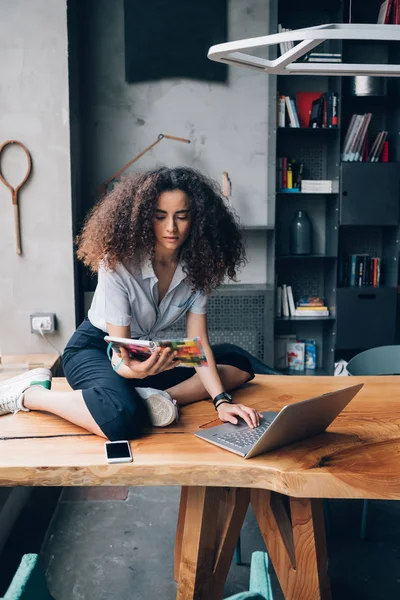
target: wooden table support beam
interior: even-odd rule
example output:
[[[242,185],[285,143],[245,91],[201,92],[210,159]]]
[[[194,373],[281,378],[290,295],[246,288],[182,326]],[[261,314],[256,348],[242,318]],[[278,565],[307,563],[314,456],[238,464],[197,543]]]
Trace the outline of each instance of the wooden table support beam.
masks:
[[[307,499],[289,498],[289,511],[284,496],[267,490],[251,490],[251,503],[270,557],[284,595],[285,600],[331,600],[329,580],[322,499]]]
[[[222,597],[224,585],[230,566],[236,545],[249,503],[250,495],[249,490],[235,488],[183,487],[181,497],[175,549],[175,565],[174,574],[179,583],[177,595],[177,600],[218,600]]]

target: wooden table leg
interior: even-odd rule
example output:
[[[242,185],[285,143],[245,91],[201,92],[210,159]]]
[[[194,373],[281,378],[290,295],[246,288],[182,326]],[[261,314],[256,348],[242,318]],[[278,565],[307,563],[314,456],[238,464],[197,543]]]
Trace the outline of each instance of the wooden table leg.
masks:
[[[218,600],[222,597],[224,584],[232,559],[234,550],[247,509],[250,495],[248,490],[231,488],[192,487],[184,489],[181,499],[180,511],[177,534],[177,546],[175,554],[176,561],[180,558],[180,565],[175,564],[175,573],[179,573],[177,600]],[[184,520],[183,533],[181,524]]]
[[[218,519],[217,542],[217,550],[214,562],[213,577],[210,584],[207,600],[219,600],[223,595],[223,591],[225,583],[232,561],[235,549],[250,501],[250,490],[238,488],[219,488],[219,506]]]
[[[288,498],[279,494],[265,490],[251,490],[251,503],[269,554],[286,600],[331,600],[329,579],[322,499],[306,499]]]
[[[183,533],[186,514],[186,510],[188,494],[189,487],[183,486],[181,490],[181,494],[179,510],[175,544],[174,551],[174,579],[177,583],[179,580],[179,574],[181,558]]]

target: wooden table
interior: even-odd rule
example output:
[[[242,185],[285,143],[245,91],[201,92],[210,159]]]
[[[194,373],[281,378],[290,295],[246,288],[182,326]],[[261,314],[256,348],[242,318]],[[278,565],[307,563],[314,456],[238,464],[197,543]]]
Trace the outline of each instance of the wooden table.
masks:
[[[25,371],[41,367],[46,367],[50,369],[55,373],[61,357],[55,353],[49,354],[32,354],[6,354],[1,355],[0,368],[0,381],[13,377]]]
[[[361,378],[257,376],[255,380],[235,395],[235,399],[261,409],[278,410],[286,404],[359,382],[366,382],[363,389],[324,434],[247,461],[194,437],[192,432],[215,421],[215,411],[209,402],[200,402],[183,409],[180,422],[169,428],[154,430],[152,434],[131,443],[134,463],[111,465],[104,462],[103,440],[53,416],[36,413],[24,413],[0,418],[0,486],[25,485],[181,485],[182,492],[175,550],[175,577],[178,582],[177,600],[219,600],[222,596],[224,583],[248,505],[252,504],[271,559],[286,599],[297,600],[330,599],[330,593],[322,504],[322,498],[355,498],[400,499],[400,377],[365,377]],[[65,380],[55,380],[54,389],[68,389]]]

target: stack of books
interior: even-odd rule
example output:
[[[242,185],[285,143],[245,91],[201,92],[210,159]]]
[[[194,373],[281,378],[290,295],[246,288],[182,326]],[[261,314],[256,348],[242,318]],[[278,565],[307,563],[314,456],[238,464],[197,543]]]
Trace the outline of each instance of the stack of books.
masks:
[[[333,193],[337,187],[336,181],[328,180],[310,180],[302,179],[301,184],[301,192],[310,194],[314,193]]]
[[[400,24],[400,0],[383,0],[385,1],[381,4],[377,20],[377,24],[392,24],[396,25]]]
[[[301,316],[305,317],[316,316],[320,317],[323,316],[329,316],[329,309],[324,303],[323,299],[316,297],[302,297],[297,301],[296,308],[296,316]]]
[[[338,94],[331,92],[325,92],[312,102],[309,124],[309,128],[334,128],[338,126]]]
[[[320,297],[302,297],[295,303],[291,286],[285,284],[276,287],[276,317],[282,317],[325,317],[329,316],[329,310]]]
[[[288,122],[289,127],[294,128],[299,128],[300,126],[295,101],[288,96],[280,95],[282,96],[278,96],[278,127],[286,127]]]
[[[293,41],[290,41],[286,42],[280,42],[279,46],[280,48],[280,54],[282,55],[293,48],[294,47],[294,43]],[[288,28],[284,28],[280,23],[278,26],[278,33],[280,33],[292,31],[292,29]]]
[[[338,285],[341,287],[363,287],[368,286],[375,287],[379,287],[381,280],[381,258],[377,257],[372,257],[368,254],[348,254],[339,257],[338,272]]]
[[[388,132],[383,130],[378,133],[369,152],[368,144],[368,128],[372,117],[372,113],[366,113],[362,115],[353,114],[345,137],[342,155],[342,162],[377,162],[380,160],[383,162],[388,162],[388,142],[386,141]]]
[[[321,52],[310,52],[302,57],[303,62],[318,63],[342,63],[342,57],[341,53]]]
[[[319,93],[300,92],[296,94],[296,102],[290,96],[280,95],[277,96],[277,119],[278,127],[283,128],[288,126],[291,128],[336,128],[338,125],[338,94],[331,92]]]
[[[300,123],[300,127],[311,128],[337,128],[339,124],[339,112],[338,108],[339,98],[337,93],[320,91],[318,92],[300,92],[296,93],[296,105],[298,117]]]

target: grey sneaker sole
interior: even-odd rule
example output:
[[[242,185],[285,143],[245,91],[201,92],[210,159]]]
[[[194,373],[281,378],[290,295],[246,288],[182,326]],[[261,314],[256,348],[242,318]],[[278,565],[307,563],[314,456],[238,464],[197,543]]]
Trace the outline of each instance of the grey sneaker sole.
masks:
[[[0,382],[0,391],[3,386],[4,387],[17,382],[21,382],[26,379],[30,382],[38,381],[42,382],[47,380],[51,381],[52,377],[52,373],[50,369],[46,368],[38,368],[26,372],[14,377]]]
[[[149,412],[152,425],[156,427],[165,427],[177,420],[177,408],[174,403],[163,395],[154,394],[145,399],[145,401]]]

